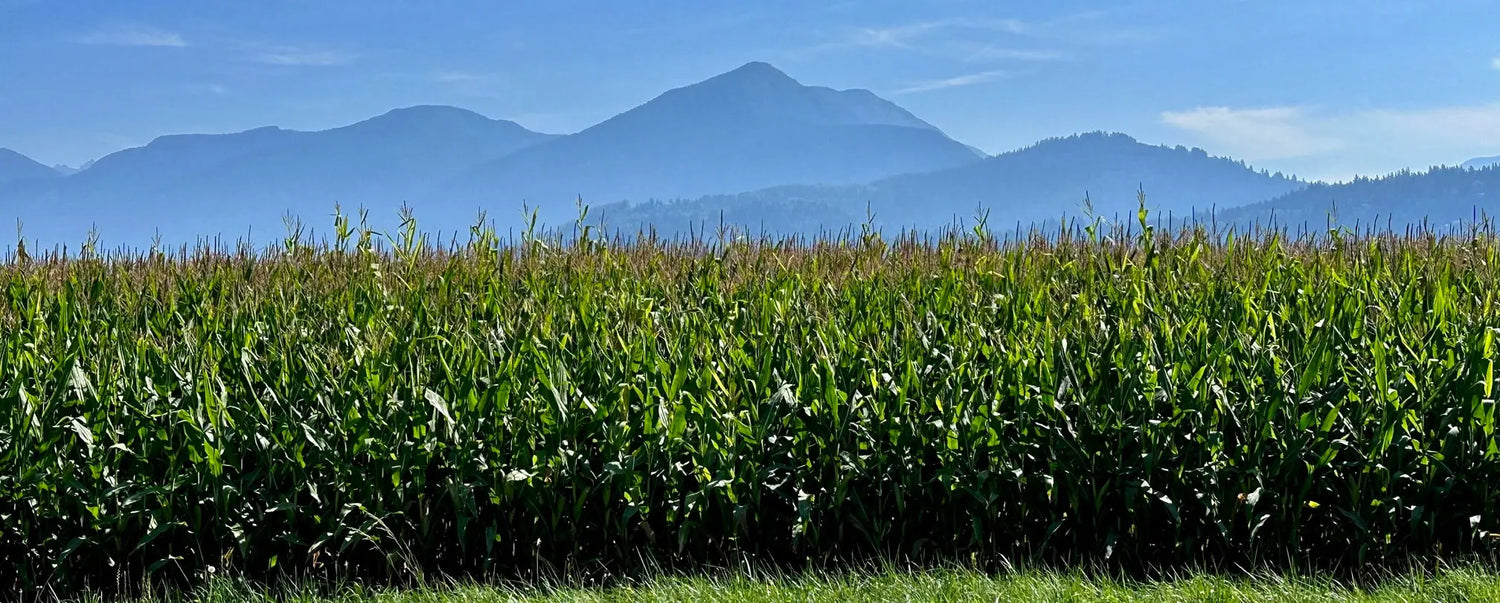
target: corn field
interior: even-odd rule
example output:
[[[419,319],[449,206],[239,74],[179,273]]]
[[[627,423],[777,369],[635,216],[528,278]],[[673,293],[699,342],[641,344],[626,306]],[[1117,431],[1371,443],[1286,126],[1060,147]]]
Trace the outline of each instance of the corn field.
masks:
[[[717,562],[743,554],[781,562],[851,558],[955,559],[1002,556],[1055,563],[1170,564],[1289,563],[1347,567],[1500,551],[1500,436],[1496,435],[1495,340],[1500,331],[1500,239],[1488,228],[1453,234],[1218,235],[1197,226],[1162,232],[1142,217],[1130,230],[1093,224],[1001,242],[983,229],[940,236],[685,240],[527,237],[514,244],[476,227],[465,244],[428,242],[410,225],[386,240],[340,217],[334,240],[315,243],[297,234],[275,249],[224,248],[16,255],[0,271],[0,590],[100,588],[149,580],[192,580],[210,571],[368,576],[516,574],[550,568]]]

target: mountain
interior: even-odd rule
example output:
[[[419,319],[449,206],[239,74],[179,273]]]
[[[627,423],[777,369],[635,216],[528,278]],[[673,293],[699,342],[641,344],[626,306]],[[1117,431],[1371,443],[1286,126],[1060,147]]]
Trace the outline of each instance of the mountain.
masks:
[[[266,127],[230,134],[165,135],[142,147],[127,149],[99,159],[88,169],[21,193],[0,196],[1,205],[25,220],[27,238],[77,243],[93,223],[99,225],[104,240],[144,246],[158,230],[168,242],[194,241],[197,236],[224,235],[231,240],[248,232],[277,237],[284,233],[281,216],[291,212],[322,232],[329,230],[334,204],[342,204],[348,213],[362,206],[387,223],[401,204],[470,167],[552,138],[507,121],[493,120],[473,112],[452,107],[420,106],[395,110],[349,126],[313,132]]]
[[[578,133],[535,146],[472,169],[447,187],[437,196],[467,202],[498,199],[518,208],[523,199],[540,208],[544,221],[573,219],[577,196],[594,205],[629,199],[637,201],[737,192],[784,184],[851,184],[909,172],[929,171],[973,163],[983,156],[896,105],[865,90],[838,90],[804,85],[767,63],[753,62],[721,75],[664,93],[646,103]]]
[[[1406,225],[1424,223],[1441,228],[1470,222],[1483,215],[1493,217],[1500,213],[1500,164],[1476,170],[1464,167],[1437,167],[1424,172],[1406,170],[1377,178],[1360,177],[1346,183],[1332,184],[1315,183],[1304,189],[1263,202],[1225,212],[1223,221],[1239,224],[1274,224],[1297,228],[1324,229],[1331,223],[1364,229],[1372,225],[1378,228],[1404,229]]]
[[[1304,187],[1302,181],[1276,173],[1257,172],[1241,162],[1209,155],[1201,149],[1146,145],[1124,134],[1097,132],[1047,140],[1022,149],[945,170],[895,176],[856,186],[781,186],[735,195],[720,195],[670,203],[614,204],[599,208],[596,215],[605,225],[630,231],[649,225],[663,232],[684,232],[690,223],[698,228],[717,225],[722,214],[725,222],[776,232],[806,232],[864,222],[872,210],[876,224],[888,229],[907,228],[932,229],[952,225],[959,219],[972,219],[980,208],[988,211],[989,226],[1002,229],[1080,214],[1086,194],[1097,217],[1132,219],[1138,206],[1137,191],[1145,191],[1148,206],[1160,216],[1179,218],[1268,199]],[[821,224],[810,224],[809,215],[820,216]]]
[[[424,106],[396,110],[350,126],[313,133],[294,132],[289,143],[269,153],[262,149],[251,158],[220,163],[202,172],[206,178],[198,185],[209,187],[195,192],[208,193],[223,189],[255,191],[256,199],[275,201],[292,208],[300,205],[327,213],[336,201],[348,206],[359,204],[395,207],[470,166],[552,138],[526,129],[510,121],[492,120],[467,110],[450,107]],[[96,164],[91,173],[105,166]]]
[[[0,148],[0,185],[25,181],[41,180],[58,177],[60,174],[45,165],[35,161],[15,151],[5,148]]]
[[[61,175],[65,176],[72,175],[87,169],[92,166],[95,160],[89,160],[77,167],[69,166],[65,164],[53,164],[52,169]]]
[[[1500,165],[1500,156],[1494,156],[1490,157],[1482,157],[1469,160],[1463,163],[1460,167],[1472,169],[1480,169],[1495,165]]]
[[[719,218],[754,227],[805,232],[863,222],[869,207],[884,227],[944,227],[984,206],[994,226],[1037,222],[1077,213],[1086,193],[1099,216],[1133,215],[1137,190],[1144,190],[1153,209],[1177,215],[1263,201],[1304,186],[1294,178],[1254,171],[1244,164],[1193,149],[1146,145],[1120,134],[1094,133],[1044,141],[1024,149],[989,158],[870,91],[806,86],[766,63],[754,62],[698,83],[668,91],[645,103],[570,136],[551,136],[455,107],[423,106],[400,109],[341,128],[312,132],[266,127],[236,133],[171,135],[101,158],[81,172],[41,179],[0,187],[0,222],[22,219],[28,241],[41,246],[78,242],[96,224],[105,245],[147,246],[158,232],[169,245],[218,235],[231,240],[249,235],[258,245],[276,241],[285,233],[281,216],[291,214],[326,235],[335,203],[350,212],[367,207],[377,229],[393,228],[397,208],[409,202],[424,230],[450,233],[469,226],[481,206],[502,230],[519,223],[522,202],[539,208],[542,224],[567,225],[576,217],[574,201],[579,196],[615,226],[658,224],[671,228],[716,224]]]

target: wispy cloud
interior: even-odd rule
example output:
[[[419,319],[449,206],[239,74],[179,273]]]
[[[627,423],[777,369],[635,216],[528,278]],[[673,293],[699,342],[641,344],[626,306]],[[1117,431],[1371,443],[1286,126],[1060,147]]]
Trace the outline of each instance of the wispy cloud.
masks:
[[[1251,161],[1271,161],[1292,158],[1318,172],[1305,175],[1327,179],[1345,179],[1357,174],[1375,175],[1406,168],[1426,168],[1411,163],[1412,157],[1424,157],[1428,163],[1458,163],[1475,156],[1495,153],[1500,135],[1500,104],[1438,107],[1410,110],[1373,109],[1344,112],[1294,106],[1259,108],[1206,107],[1161,113],[1162,122],[1187,132],[1221,152]]]
[[[1067,14],[1047,20],[1023,20],[1011,18],[946,18],[841,30],[825,33],[825,42],[787,52],[790,59],[803,59],[823,53],[865,50],[901,51],[922,54],[947,60],[971,63],[1005,63],[1073,60],[1079,50],[1111,46],[1144,44],[1158,40],[1162,34],[1159,29],[1147,29],[1120,22],[1108,10]]]
[[[133,24],[100,29],[73,36],[70,40],[75,43],[93,45],[133,46],[142,47],[187,47],[187,43],[180,34],[140,24]]]
[[[489,79],[489,77],[485,75],[459,71],[442,71],[432,74],[432,80],[439,83],[452,84],[463,84],[479,82]]]
[[[915,41],[946,31],[961,30],[1017,34],[1024,33],[1029,28],[1024,22],[1014,19],[943,19],[892,26],[873,28],[862,28],[851,31],[842,41],[844,46],[885,47],[907,48]]]
[[[1491,64],[1496,70],[1500,70],[1500,56],[1493,59]]]
[[[163,88],[154,92],[162,94],[182,94],[203,95],[226,96],[230,92],[229,88],[219,83],[213,82],[189,82],[174,86]]]
[[[1014,19],[963,19],[949,18],[875,27],[865,27],[846,29],[833,33],[827,41],[786,52],[788,56],[799,59],[821,54],[856,49],[896,49],[941,54],[947,52],[939,46],[957,40],[962,40],[977,33],[991,37],[996,33],[1016,34],[1026,31],[1029,27],[1027,23]]]
[[[1276,159],[1305,156],[1337,148],[1338,141],[1312,133],[1305,121],[1303,108],[1291,106],[1241,109],[1219,106],[1195,108],[1183,111],[1166,111],[1161,114],[1162,121],[1171,126],[1194,133],[1222,148],[1228,149],[1233,155],[1251,160]]]
[[[258,62],[272,65],[295,66],[315,66],[319,67],[347,65],[357,60],[358,56],[352,53],[336,50],[324,50],[310,49],[291,46],[277,46],[264,49],[255,54],[253,58]]]
[[[1005,70],[992,70],[988,71],[968,74],[942,79],[921,82],[911,86],[894,91],[893,94],[901,95],[974,85],[989,82],[1005,77],[1009,72]]]
[[[1103,47],[1134,46],[1159,42],[1169,35],[1170,28],[1159,24],[1142,25],[1137,18],[1130,17],[1127,12],[1115,10],[1087,10],[1067,14],[1045,21],[1037,22],[1030,32],[1034,37],[1064,43],[1078,47]]]
[[[914,40],[930,31],[936,29],[936,25],[928,23],[921,23],[902,26],[881,28],[863,28],[852,31],[842,40],[831,45],[837,47],[882,47],[905,48]]]
[[[999,47],[988,44],[981,44],[970,47],[963,59],[968,62],[1020,61],[1033,62],[1057,61],[1069,59],[1069,55],[1059,50],[1045,49],[1032,49]]]

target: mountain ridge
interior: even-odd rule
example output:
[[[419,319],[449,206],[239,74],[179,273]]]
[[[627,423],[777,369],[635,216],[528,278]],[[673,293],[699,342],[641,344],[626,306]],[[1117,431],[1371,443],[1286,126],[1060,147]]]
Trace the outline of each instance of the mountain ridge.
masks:
[[[1461,166],[1438,166],[1425,171],[1404,170],[1377,177],[1360,177],[1341,183],[1313,183],[1309,187],[1261,202],[1231,209],[1221,215],[1221,221],[1242,225],[1277,225],[1301,228],[1322,229],[1329,226],[1365,229],[1372,227],[1397,229],[1416,224],[1441,227],[1456,226],[1500,214],[1500,164],[1477,169]]]
[[[285,212],[325,231],[333,206],[368,208],[377,228],[390,226],[398,208],[409,205],[427,231],[462,232],[482,207],[503,231],[520,223],[522,203],[538,209],[542,224],[563,225],[575,220],[577,199],[597,209],[595,216],[638,224],[702,222],[722,212],[749,225],[757,221],[801,231],[864,221],[867,208],[892,227],[939,228],[987,207],[992,224],[1037,223],[1079,213],[1086,196],[1097,215],[1133,214],[1139,190],[1157,212],[1182,215],[1266,201],[1305,187],[1302,181],[1194,149],[1145,144],[1120,133],[1093,132],[1053,138],[991,157],[950,137],[898,105],[864,89],[841,90],[804,84],[766,62],[750,62],[718,75],[669,90],[597,124],[568,135],[545,134],[457,107],[430,104],[402,107],[340,127],[308,132],[269,126],[225,134],[173,134],[103,157],[79,173],[0,188],[0,206],[28,224],[30,237],[75,243],[96,223],[107,244],[143,245],[162,227],[167,242],[190,242],[199,236],[278,233]]]
[[[766,63],[753,62],[693,84],[668,90],[648,101],[583,130],[474,168],[442,190],[438,196],[473,200],[487,191],[509,191],[514,206],[523,197],[544,210],[543,219],[570,219],[576,197],[599,204],[624,199],[666,198],[732,192],[789,183],[854,183],[907,172],[949,167],[980,159],[981,155],[900,107],[865,90],[840,91],[804,85]]]
[[[839,223],[818,225],[814,230],[863,223],[871,210],[877,225],[892,228],[938,229],[987,211],[991,226],[1045,222],[1063,215],[1080,216],[1086,196],[1097,216],[1132,215],[1137,208],[1137,192],[1145,192],[1149,208],[1167,215],[1181,216],[1265,200],[1306,186],[1295,178],[1253,170],[1242,162],[1208,155],[1203,149],[1145,144],[1121,133],[1091,132],[1045,140],[965,166],[923,173],[905,174],[848,187],[780,186],[733,195],[715,195],[671,203],[607,205],[598,209],[596,220],[628,230],[649,226],[668,233],[686,230],[682,224],[716,222],[720,212],[730,221],[753,228],[763,224],[773,232],[809,233],[805,216],[788,214],[786,208],[805,205],[816,209],[822,220],[838,218]]]
[[[23,219],[34,236],[57,241],[79,241],[92,224],[98,224],[104,239],[138,244],[151,239],[159,227],[167,228],[167,241],[190,242],[199,235],[235,236],[251,231],[272,232],[281,227],[283,213],[293,213],[319,226],[336,205],[368,207],[380,219],[393,217],[397,208],[433,183],[446,179],[474,162],[492,159],[555,136],[527,130],[514,122],[490,119],[467,109],[430,105],[400,108],[344,126],[314,131],[288,130],[273,125],[220,134],[172,134],[157,137],[145,145],[119,151],[96,160],[88,169],[38,185],[0,192],[6,207]]]
[[[0,185],[28,181],[44,180],[61,176],[56,170],[32,159],[12,149],[0,147]]]

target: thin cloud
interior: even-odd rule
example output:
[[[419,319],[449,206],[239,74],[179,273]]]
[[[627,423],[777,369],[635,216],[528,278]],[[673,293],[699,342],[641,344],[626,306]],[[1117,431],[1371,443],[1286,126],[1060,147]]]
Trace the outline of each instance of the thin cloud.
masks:
[[[347,65],[357,60],[357,55],[343,51],[331,50],[314,50],[295,47],[283,46],[261,51],[254,56],[254,60],[263,64],[290,66],[311,66],[322,67]]]
[[[893,94],[901,95],[939,90],[951,88],[969,86],[993,81],[1006,76],[1009,72],[1005,70],[994,70],[929,81],[918,83],[912,86],[894,91]]]
[[[1500,56],[1498,56],[1492,60],[1491,64],[1494,69],[1500,70]]]
[[[967,51],[964,61],[971,62],[1015,61],[1034,62],[1064,61],[1070,57],[1061,51],[1046,49],[1029,49],[1005,48],[987,44],[974,47]]]
[[[439,83],[456,84],[461,84],[479,82],[490,78],[484,75],[458,71],[443,71],[432,74],[432,80]]]
[[[1029,30],[1031,25],[1017,19],[967,19],[949,18],[900,24],[881,27],[867,27],[845,30],[829,41],[798,49],[786,53],[790,58],[801,59],[820,54],[855,49],[896,49],[922,51],[928,47],[961,37],[965,31],[970,32],[1021,34]]]
[[[860,28],[848,34],[842,42],[843,46],[864,47],[884,47],[907,48],[914,42],[931,36],[939,32],[962,29],[1015,34],[1025,33],[1029,28],[1027,24],[1015,19],[942,19],[878,28]]]
[[[142,25],[128,25],[92,31],[72,37],[71,41],[78,44],[145,47],[187,47],[187,43],[180,34]]]
[[[173,93],[177,92],[198,95],[203,95],[226,96],[230,92],[229,88],[219,83],[211,82],[198,82],[194,83],[186,83],[170,88]]]
[[[1063,15],[1057,18],[1036,23],[1030,32],[1034,37],[1051,40],[1079,47],[1092,47],[1133,46],[1158,42],[1168,35],[1169,30],[1159,25],[1141,25],[1127,22],[1129,18],[1114,10],[1088,10]]]
[[[966,63],[1028,62],[1073,60],[1072,50],[1150,43],[1161,39],[1161,30],[1136,27],[1128,24],[1108,22],[1111,13],[1100,11],[1066,14],[1050,20],[1025,21],[1012,18],[948,18],[904,23],[879,27],[866,27],[835,32],[828,41],[788,52],[788,58],[799,60],[824,53],[857,50],[877,50],[910,52]]]
[[[914,24],[905,26],[881,28],[863,28],[849,33],[842,43],[836,45],[856,47],[882,47],[905,48],[909,46],[910,42],[936,27],[932,24]]]
[[[1363,111],[1353,115],[1349,128],[1367,128],[1374,132],[1385,132],[1416,146],[1474,146],[1480,149],[1493,149],[1496,140],[1500,140],[1500,104],[1476,106],[1456,106],[1432,108],[1419,110],[1377,110]]]
[[[1187,132],[1221,152],[1251,161],[1272,161],[1295,158],[1301,172],[1318,179],[1341,180],[1357,175],[1378,175],[1413,166],[1412,157],[1429,157],[1432,161],[1456,164],[1476,156],[1495,154],[1494,140],[1500,140],[1500,104],[1470,106],[1452,106],[1410,110],[1377,109],[1342,112],[1291,106],[1258,108],[1203,107],[1182,111],[1168,111],[1161,114],[1163,123]]]
[[[1159,116],[1167,125],[1194,133],[1230,151],[1233,155],[1250,160],[1278,159],[1305,156],[1337,148],[1337,141],[1319,136],[1309,131],[1309,127],[1304,121],[1304,110],[1299,107],[1277,107],[1240,109],[1218,106],[1196,108],[1184,111],[1166,111]]]

